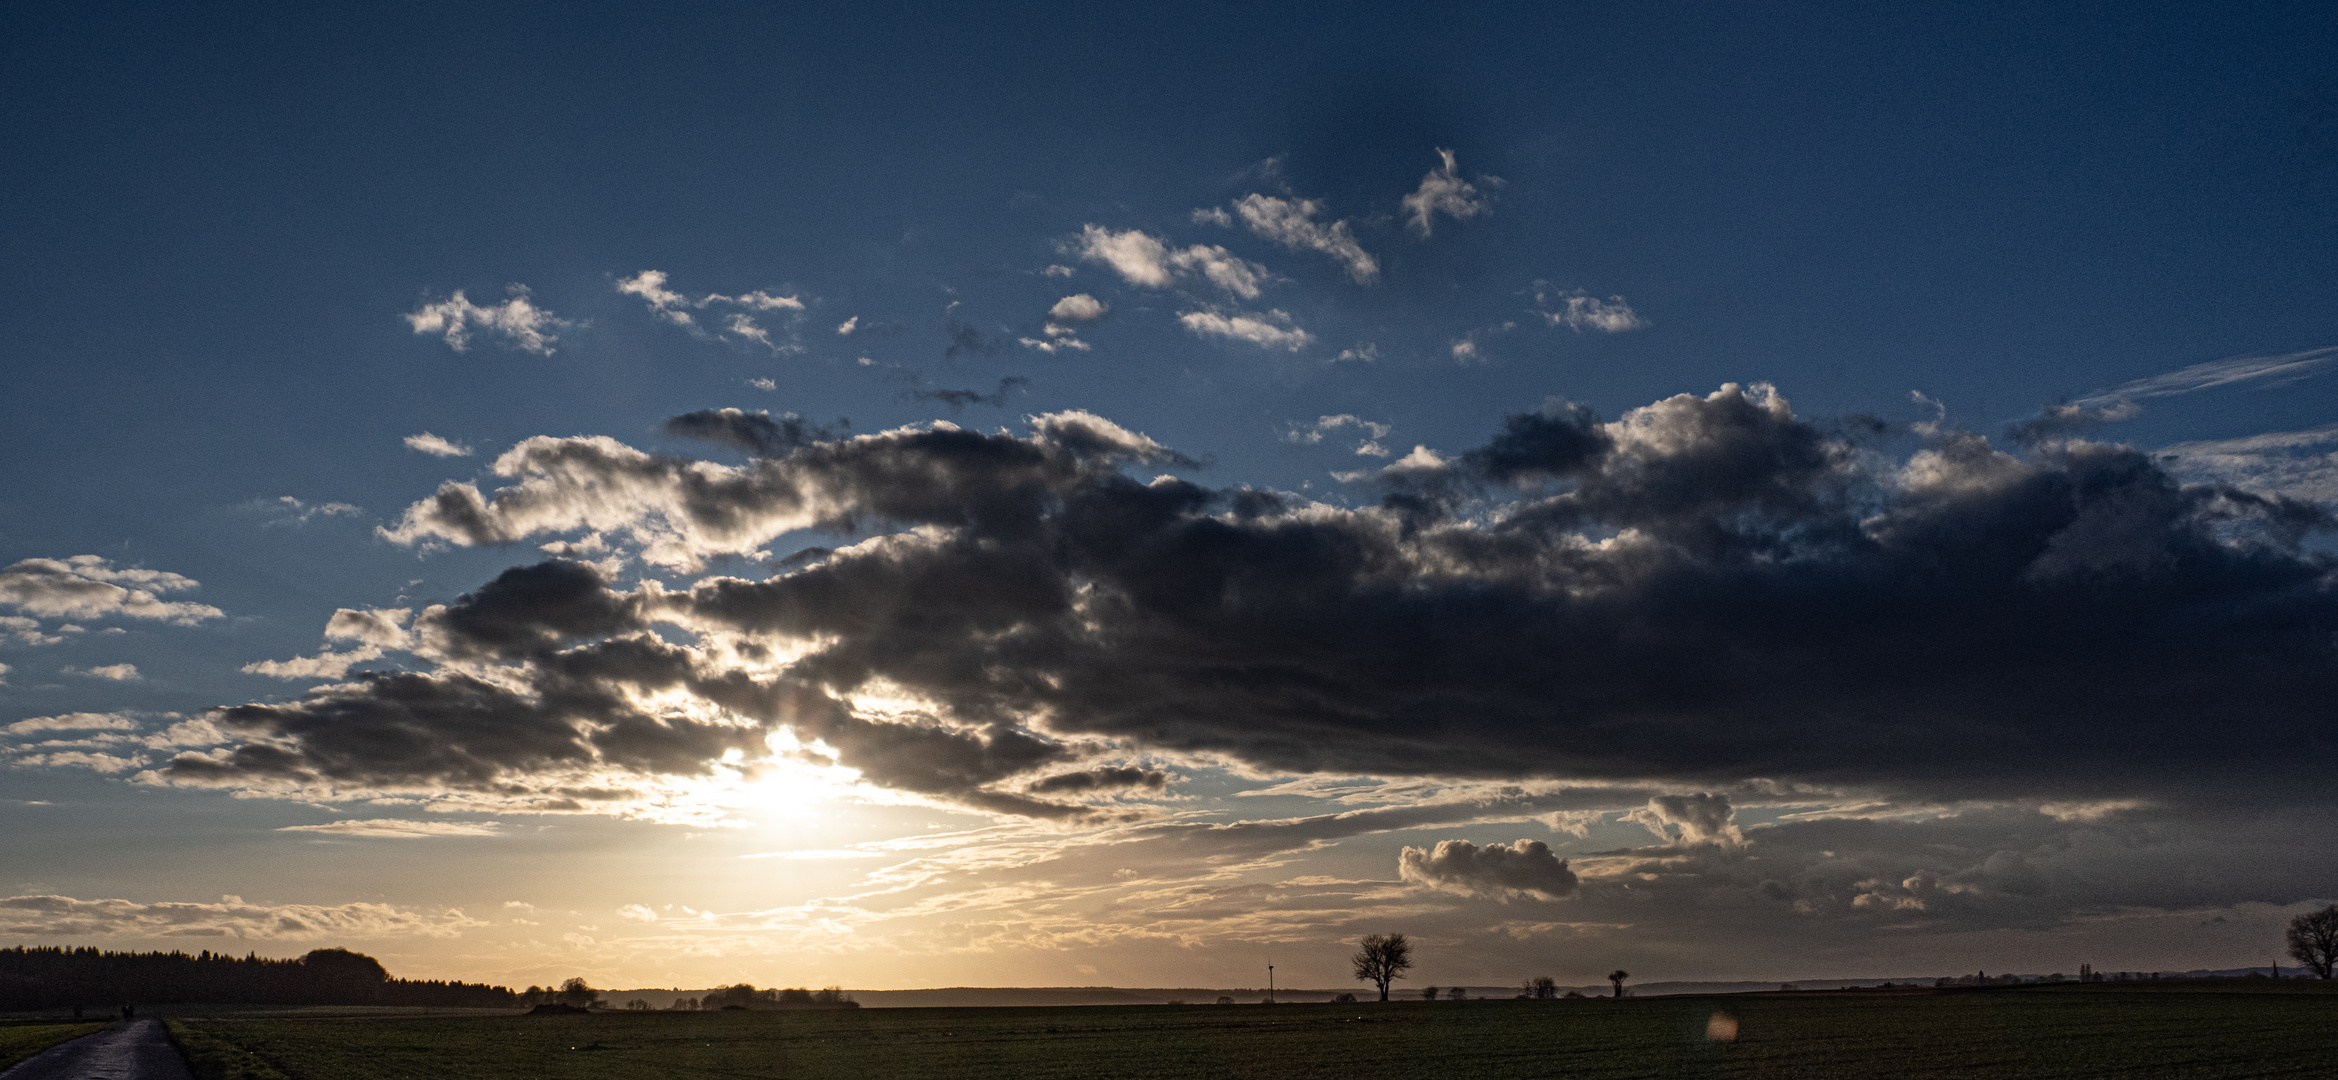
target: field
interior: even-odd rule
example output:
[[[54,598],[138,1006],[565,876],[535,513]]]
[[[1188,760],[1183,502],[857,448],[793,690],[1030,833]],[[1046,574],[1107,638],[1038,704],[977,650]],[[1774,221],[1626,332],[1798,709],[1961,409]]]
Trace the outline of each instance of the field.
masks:
[[[94,1032],[104,1026],[97,1023],[32,1023],[0,1027],[0,1070],[3,1070],[56,1044]]]
[[[700,1077],[877,1080],[904,1078],[1259,1078],[1263,1080],[1436,1080],[1447,1077],[1555,1077],[2036,1078],[2140,1076],[2193,1078],[2329,1076],[2338,1055],[2338,994],[2121,991],[2096,986],[2082,991],[1771,995],[1605,1001],[861,1010],[848,1012],[616,1013],[583,1017],[196,1019],[177,1022],[193,1055],[238,1062],[236,1071],[198,1068],[206,1077],[287,1075],[295,1080],[430,1080],[450,1076],[492,1080],[621,1080]],[[1716,1040],[1717,1012],[1736,1022],[1734,1040]]]

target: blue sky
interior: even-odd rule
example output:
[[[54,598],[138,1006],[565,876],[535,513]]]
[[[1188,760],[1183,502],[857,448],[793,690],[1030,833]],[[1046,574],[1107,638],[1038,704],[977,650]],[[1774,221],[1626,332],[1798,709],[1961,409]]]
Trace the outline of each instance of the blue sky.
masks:
[[[1808,502],[1848,521],[1975,485],[2084,481],[2120,464],[2278,505],[2200,494],[2161,555],[2050,542],[2022,583],[2074,560],[2140,591],[2066,601],[2092,614],[2145,603],[2170,652],[2116,655],[2147,670],[2192,655],[2202,687],[2246,675],[2225,654],[2289,657],[2302,694],[2330,675],[2300,637],[2214,637],[2215,612],[2320,613],[2317,510],[2338,500],[2328,460],[2338,416],[2338,84],[2326,73],[2333,19],[2317,5],[1788,9],[1239,5],[1138,14],[1036,4],[938,16],[924,7],[412,7],[367,14],[113,6],[17,13],[0,52],[6,367],[0,565],[18,565],[0,643],[6,881],[13,937],[149,945],[181,931],[291,950],[347,939],[414,973],[516,981],[1171,984],[1242,980],[1261,948],[1325,986],[1340,982],[1341,939],[1410,924],[1441,958],[1433,980],[1592,979],[1614,965],[1683,977],[2232,966],[2266,953],[2282,913],[2338,893],[2296,854],[2330,836],[2322,801],[2284,788],[2250,797],[2168,779],[2185,753],[2210,776],[2246,775],[2251,752],[2188,733],[2258,714],[2171,688],[2137,747],[2086,742],[2115,721],[2073,705],[2112,660],[1974,616],[1950,687],[2045,677],[1980,659],[1992,639],[2067,657],[2051,689],[1964,704],[2016,730],[1898,732],[1894,704],[1776,695],[1639,705],[1596,723],[1553,681],[1549,714],[1468,715],[1490,675],[1422,676],[1434,747],[1386,744],[1397,717],[1310,718],[1274,744],[1280,699],[1188,703],[1207,728],[1179,734],[1118,697],[974,707],[900,671],[837,694],[896,728],[1037,739],[1031,765],[950,790],[850,749],[825,773],[785,743],[598,777],[631,794],[574,809],[491,796],[449,773],[283,785],[246,770],[195,780],[171,760],[259,744],[325,754],[292,727],[180,729],[218,707],[318,700],[344,671],[246,668],[375,646],[350,669],[539,680],[551,659],[464,653],[463,602],[508,569],[573,556],[644,625],[600,628],[695,648],[693,665],[795,678],[737,649],[856,639],[649,612],[655,592],[841,571],[852,558],[778,564],[790,551],[993,527],[963,490],[888,517],[905,493],[818,480],[853,521],[729,536],[642,486],[593,511],[574,487],[471,533],[428,508],[443,481],[505,490],[493,463],[527,439],[593,437],[747,476],[797,458],[694,438],[668,419],[718,408],[800,414],[825,446],[942,420],[1042,455],[1105,439],[1050,498],[1170,473],[1208,490],[1280,492],[1274,535],[1329,520],[1377,537],[1411,506],[1454,535],[1503,535],[1542,497],[1576,501],[1532,536],[1555,554],[1680,526],[1634,478],[1682,468],[1726,414],[1826,458]],[[1593,475],[1544,461],[1544,490],[1481,467],[1515,413],[1645,456]],[[1816,519],[1745,524],[1786,510],[1722,500],[1704,521],[1785,564],[1826,567]],[[1166,840],[1178,828],[1411,809],[1280,845]],[[1406,654],[1434,674],[1495,615],[1444,607]],[[1735,735],[1751,714],[1802,708],[1862,754],[1805,754],[1809,734]],[[2288,584],[2220,570],[2202,607],[2154,609],[2194,560],[2223,557]],[[1406,546],[1417,590],[1514,579]],[[1809,642],[1819,672],[1860,636],[1914,641],[1907,609]],[[1728,725],[1703,752],[1665,757],[1604,733],[1705,730]],[[1089,817],[1024,813],[992,797],[1010,791],[1093,801]],[[339,610],[408,612],[364,635],[319,641]],[[861,599],[889,611],[942,610],[973,586]],[[1361,657],[1387,646],[1316,628],[1288,647]],[[1681,868],[1654,904],[1617,898],[1641,865]],[[504,760],[497,790],[550,790],[540,765]],[[1206,664],[1159,685],[1170,702],[1225,673]],[[1867,829],[1865,864],[1840,866],[1844,829]],[[742,723],[782,741],[809,733],[768,714]],[[1040,905],[1047,920],[939,915]],[[1765,844],[1806,876],[1756,874]],[[2030,766],[1982,762],[2002,745],[2029,745]],[[1937,867],[1910,853],[1948,845],[1972,857]],[[291,907],[314,931],[267,931]]]

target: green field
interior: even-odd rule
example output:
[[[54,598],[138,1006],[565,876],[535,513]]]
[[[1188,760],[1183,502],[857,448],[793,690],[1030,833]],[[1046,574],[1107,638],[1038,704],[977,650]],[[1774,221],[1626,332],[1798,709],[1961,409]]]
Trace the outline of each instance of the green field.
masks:
[[[105,1026],[100,1023],[28,1023],[0,1027],[0,1071],[57,1044],[95,1032]]]
[[[654,1077],[904,1080],[908,1078],[1258,1078],[1262,1080],[1438,1080],[1442,1078],[1566,1077],[1571,1078],[1788,1077],[1803,1078],[2326,1077],[2338,1072],[2338,994],[2123,991],[2097,987],[2086,990],[1740,996],[1603,1001],[860,1010],[848,1012],[616,1013],[583,1017],[196,1019],[174,1024],[257,1077],[273,1072],[298,1080],[520,1080],[626,1080]],[[1733,1042],[1707,1037],[1717,1011],[1737,1021]]]

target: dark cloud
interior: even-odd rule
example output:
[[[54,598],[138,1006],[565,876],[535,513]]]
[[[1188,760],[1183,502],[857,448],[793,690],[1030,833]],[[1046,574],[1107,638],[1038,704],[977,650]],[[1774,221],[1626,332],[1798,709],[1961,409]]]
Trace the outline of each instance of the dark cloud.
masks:
[[[1127,789],[1158,791],[1166,787],[1170,777],[1165,771],[1144,769],[1132,766],[1116,766],[1052,775],[1032,783],[1026,790],[1034,794],[1065,794]]]
[[[665,433],[717,444],[758,456],[774,457],[781,456],[810,443],[834,438],[850,424],[840,419],[833,428],[811,424],[797,414],[787,413],[775,419],[762,409],[751,414],[733,407],[697,411],[668,418],[661,427]]]
[[[1398,868],[1400,879],[1436,890],[1503,900],[1526,898],[1553,900],[1573,894],[1578,886],[1578,876],[1540,840],[1522,839],[1513,844],[1492,843],[1481,848],[1466,840],[1442,840],[1429,850],[1408,846],[1400,851]]]
[[[949,343],[945,350],[945,357],[954,357],[962,354],[973,355],[993,355],[1002,347],[1002,340],[987,335],[972,325],[953,320],[946,323],[945,330]]]
[[[787,456],[725,467],[648,456],[603,439],[529,439],[499,466],[518,481],[489,498],[460,485],[413,509],[393,537],[488,543],[577,526],[646,528],[695,553],[750,552],[795,529],[904,529],[762,581],[713,576],[621,611],[543,598],[544,617],[504,615],[487,588],[438,619],[483,649],[540,648],[633,618],[670,619],[702,635],[795,654],[786,676],[846,698],[874,686],[932,703],[931,728],[887,724],[855,736],[867,761],[920,760],[919,739],[938,738],[951,764],[919,764],[886,781],[922,791],[982,792],[1081,739],[1219,755],[1286,772],[1609,778],[1717,788],[1748,777],[1938,793],[2292,800],[2316,792],[2334,760],[2326,704],[2338,686],[2333,560],[2298,547],[2327,517],[2291,500],[2175,481],[2134,449],[2067,440],[2008,455],[1979,436],[1930,424],[1922,451],[1894,461],[1862,442],[1872,431],[1799,419],[1772,388],[1728,386],[1708,396],[1678,395],[1605,422],[1565,403],[1507,420],[1487,446],[1448,458],[1417,453],[1390,481],[1391,506],[1350,510],[1125,473],[1127,465],[1181,461],[1169,450],[1086,413],[1037,417],[1027,437],[940,425],[803,445]],[[1724,836],[1685,805],[1647,811],[1686,840]]]
[[[1027,386],[1030,380],[1025,377],[1015,376],[1001,379],[996,390],[988,394],[973,390],[941,389],[908,391],[911,399],[937,401],[946,404],[954,415],[959,412],[968,404],[985,404],[1003,409],[1006,405],[1009,391]]]

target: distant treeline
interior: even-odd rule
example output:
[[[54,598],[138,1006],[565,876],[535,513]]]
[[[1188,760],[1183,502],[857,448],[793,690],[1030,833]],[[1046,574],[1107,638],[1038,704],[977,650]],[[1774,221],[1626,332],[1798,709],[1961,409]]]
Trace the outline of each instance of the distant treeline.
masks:
[[[803,988],[775,988],[758,990],[750,984],[740,984],[713,991],[698,999],[681,998],[671,1007],[676,1010],[718,1011],[728,1009],[761,1010],[858,1008],[859,1004],[838,987],[833,986],[814,991]]]
[[[108,952],[93,948],[15,947],[0,950],[0,1009],[13,1010],[148,1003],[315,1005],[376,1005],[516,1008],[519,996],[506,987],[456,982],[395,979],[372,957],[338,948],[315,950],[298,959],[277,959],[204,952]]]

